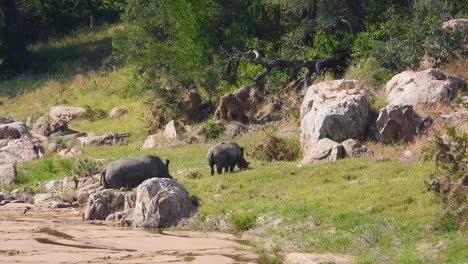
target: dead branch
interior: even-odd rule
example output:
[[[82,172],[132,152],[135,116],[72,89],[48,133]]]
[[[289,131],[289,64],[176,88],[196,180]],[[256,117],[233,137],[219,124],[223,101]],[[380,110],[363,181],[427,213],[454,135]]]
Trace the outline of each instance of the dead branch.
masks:
[[[235,54],[230,54],[222,48],[223,52],[229,56],[229,60],[230,62],[234,60],[254,63],[263,66],[263,70],[256,75],[253,80],[251,86],[258,87],[265,77],[271,74],[273,69],[293,69],[298,70],[306,68],[306,73],[286,87],[289,89],[293,89],[295,90],[310,85],[313,80],[324,73],[327,69],[334,68],[345,58],[345,52],[339,52],[327,58],[315,60],[299,59],[285,60],[287,59],[263,59],[258,51],[254,50],[250,50],[246,52],[234,49]]]

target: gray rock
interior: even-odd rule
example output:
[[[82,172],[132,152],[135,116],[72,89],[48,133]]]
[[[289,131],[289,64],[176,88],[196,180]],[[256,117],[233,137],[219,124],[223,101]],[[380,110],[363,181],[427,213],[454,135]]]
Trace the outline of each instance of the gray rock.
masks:
[[[113,213],[120,211],[124,208],[125,202],[125,192],[120,192],[109,189],[99,191],[90,195],[86,205],[84,219],[87,220],[105,220],[107,216]]]
[[[68,126],[68,121],[64,119],[53,120],[52,122],[47,122],[46,118],[40,118],[33,126],[33,132],[40,135],[48,137],[49,136],[55,133],[60,133],[64,135],[66,134],[70,134],[77,133],[77,132],[69,129]]]
[[[10,192],[10,196],[14,199],[28,203],[32,204],[34,203],[34,199],[32,195],[23,188],[19,189],[15,189]]]
[[[374,156],[374,152],[372,150],[368,150],[366,146],[361,144],[358,140],[353,139],[349,139],[341,143],[345,152],[346,156],[351,157],[357,158],[366,157],[372,157]]]
[[[99,136],[95,136],[79,137],[78,139],[81,146],[96,145],[113,145],[117,144],[123,140],[131,135],[124,133],[124,134],[109,132],[108,132],[103,135]]]
[[[26,126],[21,122],[12,122],[14,123],[0,124],[0,139],[14,139],[25,138],[30,139],[31,135],[28,130]]]
[[[0,116],[0,125],[5,124],[13,123],[14,121],[14,120],[8,117],[2,116]]]
[[[144,149],[151,149],[156,147],[156,141],[155,143],[156,135],[149,135],[146,139],[142,147]]]
[[[466,18],[462,18],[458,19],[452,19],[443,23],[443,29],[447,30],[448,31],[453,31],[460,30],[465,36],[468,35],[468,19]]]
[[[58,147],[57,143],[53,142],[51,142],[47,145],[49,146],[47,147],[50,152],[56,152],[58,149]]]
[[[128,112],[128,110],[123,108],[116,107],[112,109],[109,114],[109,118],[112,119],[116,119],[120,117]]]
[[[132,214],[132,218],[126,220],[132,222],[133,226],[140,227],[151,228],[175,226],[180,219],[190,216],[190,213],[196,208],[193,203],[192,199],[186,189],[179,183],[171,179],[152,178],[145,181],[137,187],[137,191],[136,204]]]
[[[89,197],[93,194],[97,192],[101,189],[102,189],[98,181],[95,183],[91,184],[78,189],[77,194],[77,199],[80,206],[85,206],[87,203]]]
[[[177,137],[179,133],[179,129],[177,126],[177,125],[174,120],[171,120],[165,127],[163,132],[163,136],[170,140],[174,140],[178,138]]]
[[[16,179],[16,168],[14,164],[2,164],[4,165],[0,165],[0,185],[10,185],[14,183]]]
[[[63,157],[72,157],[77,156],[82,154],[84,152],[80,149],[72,148],[67,148],[59,151],[58,154]]]
[[[455,75],[445,74],[439,70],[432,68],[421,72],[407,71],[395,75],[386,85],[386,90],[388,97],[388,103],[391,105],[402,105],[425,106],[430,106],[438,104],[447,104],[460,92],[466,91],[466,84],[463,78]]]
[[[63,106],[55,106],[50,108],[49,111],[49,116],[54,120],[64,119],[68,121],[77,118],[85,113],[86,113],[86,109],[82,107],[77,107],[65,106],[61,105]]]
[[[304,152],[304,157],[301,163],[303,164],[312,163],[321,163],[325,162],[334,161],[345,157],[345,152],[342,145],[334,141],[327,138],[324,138],[319,140],[317,144],[313,145],[313,147],[307,149],[308,152]]]
[[[370,106],[367,100],[368,93],[360,87],[359,82],[352,80],[337,80],[333,81],[323,82],[309,87],[301,106],[301,144],[305,155],[307,156],[315,150],[311,150],[322,137],[329,137],[338,141],[342,141],[350,138],[357,139],[361,139],[365,137],[369,119]]]
[[[124,210],[127,210],[131,208],[134,208],[136,203],[136,194],[133,192],[127,192],[125,195],[125,201]]]
[[[416,130],[415,120],[416,116],[411,105],[389,105],[386,107],[381,109],[379,115],[377,119],[377,128],[379,132],[379,136],[380,140],[387,143],[397,141],[401,139],[408,142],[412,140]]]
[[[39,144],[28,139],[15,139],[11,140],[0,140],[0,162],[7,163],[14,163],[26,161],[30,161],[38,158],[43,155],[42,149]]]

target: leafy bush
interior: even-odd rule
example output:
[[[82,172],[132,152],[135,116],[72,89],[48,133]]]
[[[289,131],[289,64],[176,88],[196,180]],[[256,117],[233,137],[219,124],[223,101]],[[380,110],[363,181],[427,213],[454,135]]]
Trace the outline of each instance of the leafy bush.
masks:
[[[205,128],[203,134],[206,138],[214,139],[218,138],[223,134],[225,130],[224,126],[220,123],[215,122],[211,120],[206,123]]]
[[[278,136],[271,132],[264,130],[262,137],[259,141],[260,143],[252,148],[251,153],[252,157],[258,160],[263,160],[268,162],[277,161],[293,161],[299,158],[301,153],[299,140],[295,139]]]
[[[449,212],[452,211],[461,229],[468,228],[468,197],[464,190],[468,184],[468,133],[452,128],[448,128],[446,134],[442,136],[435,134],[433,142],[428,146],[423,149],[422,158],[428,160],[434,160],[436,167],[435,172],[426,183],[427,190],[435,192],[437,196],[441,199]]]
[[[80,177],[86,177],[94,175],[100,172],[100,167],[98,163],[95,160],[86,158],[84,159],[77,159],[73,164],[72,169],[71,171],[73,175],[76,175]]]
[[[355,64],[349,67],[345,75],[345,79],[355,79],[361,82],[365,86],[370,89],[378,89],[385,85],[385,84],[392,76],[392,72],[381,65],[377,59],[370,57],[359,61]]]

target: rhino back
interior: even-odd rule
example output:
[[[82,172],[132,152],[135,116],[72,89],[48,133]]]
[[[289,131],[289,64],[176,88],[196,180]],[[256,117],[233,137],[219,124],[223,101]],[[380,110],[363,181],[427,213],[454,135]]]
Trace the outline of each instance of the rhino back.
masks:
[[[213,150],[213,156],[215,160],[214,163],[225,165],[231,164],[237,162],[238,158],[240,154],[240,150],[234,146],[229,144],[224,144],[220,145],[217,145]]]
[[[135,187],[137,186],[146,179],[150,177],[147,162],[138,157],[131,157],[118,160],[107,165],[106,170],[106,179],[109,184],[112,188],[129,187]]]

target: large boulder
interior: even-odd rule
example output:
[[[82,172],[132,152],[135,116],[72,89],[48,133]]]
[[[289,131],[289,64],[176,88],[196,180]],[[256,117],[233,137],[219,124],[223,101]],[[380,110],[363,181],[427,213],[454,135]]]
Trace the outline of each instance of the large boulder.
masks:
[[[388,96],[388,104],[394,105],[432,106],[438,104],[448,104],[453,97],[458,93],[466,90],[466,83],[462,78],[455,75],[445,74],[439,70],[431,68],[427,70],[419,72],[409,71],[405,71],[394,76],[386,85],[386,92]]]
[[[118,211],[123,211],[125,204],[125,192],[116,191],[109,189],[104,189],[106,190],[99,191],[90,195],[88,199],[85,211],[84,220],[105,220],[107,216]]]
[[[145,181],[137,187],[136,205],[132,215],[133,226],[149,228],[166,227],[174,226],[183,218],[189,217],[191,212],[196,208],[191,197],[185,188],[173,179],[153,178]]]
[[[13,163],[33,160],[41,157],[43,154],[42,148],[39,144],[28,139],[15,139],[13,140],[0,140],[0,162],[7,163]]]
[[[312,163],[321,163],[331,161],[335,161],[345,157],[345,152],[342,145],[334,141],[327,138],[321,139],[304,153],[304,157],[301,163],[303,164]]]
[[[310,149],[323,137],[329,137],[338,141],[342,141],[350,138],[357,139],[361,139],[365,137],[369,119],[370,106],[366,97],[367,95],[358,82],[353,80],[335,80],[320,83],[309,87],[301,106],[301,144],[305,153],[310,153]]]
[[[385,142],[393,142],[402,139],[407,142],[412,140],[414,135],[416,131],[415,120],[416,116],[411,105],[389,105],[386,107],[381,109],[378,116],[377,121],[377,127],[379,134],[379,139]]]
[[[459,19],[452,19],[447,21],[443,23],[443,29],[453,32],[453,31],[460,30],[464,35],[468,35],[468,19],[466,18],[463,18]]]
[[[1,124],[0,125],[0,139],[12,139],[27,138],[31,138],[31,135],[26,127],[23,123],[19,122],[11,122],[13,123]]]
[[[10,185],[14,183],[16,178],[16,168],[14,164],[0,164],[0,185]]]
[[[86,113],[86,109],[82,107],[78,107],[66,106],[60,105],[62,106],[55,106],[50,108],[49,111],[49,116],[54,120],[64,119],[68,121],[77,118]]]

